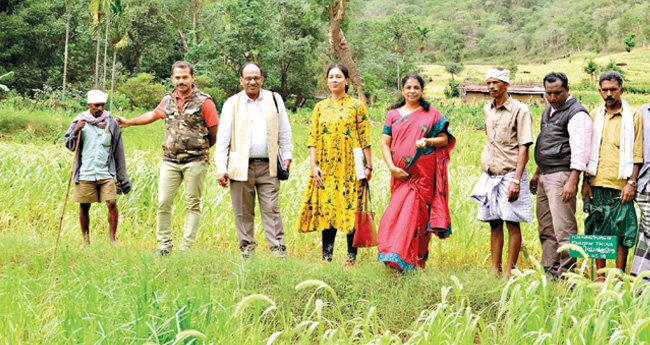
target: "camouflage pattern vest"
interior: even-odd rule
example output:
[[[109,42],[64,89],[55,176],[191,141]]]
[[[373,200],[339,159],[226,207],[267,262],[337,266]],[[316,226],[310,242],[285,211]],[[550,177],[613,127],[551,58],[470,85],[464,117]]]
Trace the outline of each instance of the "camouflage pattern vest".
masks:
[[[207,161],[209,157],[209,130],[202,115],[202,107],[205,100],[210,98],[209,95],[201,92],[195,87],[183,105],[180,112],[175,94],[175,90],[166,95],[163,99],[164,105],[166,130],[162,144],[165,161],[182,164],[194,161]]]

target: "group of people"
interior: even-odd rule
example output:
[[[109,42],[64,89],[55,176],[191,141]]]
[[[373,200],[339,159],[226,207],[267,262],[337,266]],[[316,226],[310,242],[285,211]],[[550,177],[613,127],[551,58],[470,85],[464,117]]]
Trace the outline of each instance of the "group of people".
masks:
[[[487,142],[481,158],[483,173],[470,196],[478,202],[478,220],[491,223],[492,272],[500,274],[504,220],[510,234],[506,277],[516,263],[521,243],[520,222],[532,221],[530,192],[538,194],[537,210],[543,254],[542,264],[550,275],[559,276],[576,263],[565,253],[556,253],[557,247],[569,242],[569,235],[578,233],[575,214],[578,179],[584,171],[582,192],[588,202],[587,234],[616,235],[619,241],[617,266],[624,269],[627,250],[635,244],[637,223],[632,201],[636,195],[642,210],[641,230],[650,232],[650,190],[644,189],[650,177],[643,155],[650,155],[650,148],[643,148],[643,120],[650,121],[650,108],[647,104],[639,113],[620,97],[623,90],[621,75],[611,71],[601,74],[599,89],[605,103],[590,113],[569,93],[568,80],[563,73],[552,73],[543,78],[547,101],[534,157],[539,167],[529,183],[525,167],[533,140],[531,115],[526,105],[508,95],[509,71],[495,68],[487,72],[486,83],[493,101],[485,106]],[[262,88],[264,81],[263,69],[254,61],[242,65],[239,80],[243,90],[225,101],[220,118],[210,96],[195,88],[193,67],[185,61],[173,63],[171,80],[176,88],[165,96],[155,110],[131,119],[112,116],[104,110],[107,94],[95,89],[88,93],[88,110],[77,116],[65,135],[66,147],[76,152],[73,200],[80,203],[80,221],[85,244],[89,243],[88,211],[92,202],[107,202],[112,243],[118,245],[115,236],[118,220],[116,193],[128,193],[132,187],[126,169],[121,129],[164,119],[166,128],[162,146],[164,155],[158,189],[156,254],[165,255],[172,253],[171,206],[180,185],[184,183],[187,211],[180,250],[187,250],[196,243],[205,175],[210,163],[209,150],[213,145],[218,184],[229,188],[241,255],[248,258],[258,246],[254,234],[255,198],[259,200],[263,228],[270,251],[277,257],[287,257],[284,229],[278,201],[280,186],[278,171],[290,168],[292,161],[291,127],[283,100],[278,94]],[[444,239],[452,234],[449,206],[448,167],[456,139],[449,130],[449,120],[422,98],[425,82],[419,75],[406,75],[402,81],[402,98],[386,115],[380,149],[391,175],[391,199],[380,221],[377,238],[378,260],[395,269],[410,270],[425,267],[431,235]],[[368,115],[364,104],[347,94],[350,80],[347,67],[332,63],[325,73],[331,96],[315,105],[308,140],[311,170],[295,227],[297,233],[322,232],[322,260],[331,262],[337,231],[347,235],[347,267],[355,263],[357,250],[353,245],[355,217],[373,171]],[[640,234],[637,252],[643,248],[641,271],[650,267],[650,234]],[[358,176],[354,153],[359,148],[363,156],[363,175]]]
[[[604,102],[590,112],[569,92],[568,79],[564,73],[549,73],[543,80],[547,103],[541,118],[540,131],[536,141],[534,156],[538,168],[529,182],[525,167],[529,157],[529,146],[533,143],[532,118],[527,106],[511,97],[507,92],[509,84],[509,70],[494,69],[487,72],[486,81],[489,93],[495,99],[484,106],[487,140],[481,158],[483,173],[470,195],[478,204],[478,221],[489,222],[491,231],[492,272],[496,275],[502,272],[503,222],[509,231],[508,255],[504,275],[509,276],[517,261],[521,245],[520,222],[532,222],[531,194],[537,194],[536,209],[542,253],[541,264],[550,278],[560,278],[576,265],[576,258],[569,257],[569,250],[558,252],[558,248],[570,243],[570,235],[577,235],[578,225],[575,215],[579,181],[582,174],[581,192],[587,217],[585,221],[585,235],[615,236],[617,240],[616,267],[625,271],[629,248],[636,246],[631,272],[634,276],[650,268],[650,144],[650,104],[645,104],[639,110],[632,108],[621,96],[624,91],[622,75],[616,71],[606,71],[601,74],[598,82],[599,92]],[[639,229],[633,202],[635,196],[641,212],[641,225]],[[605,267],[605,259],[596,259],[597,269]]]

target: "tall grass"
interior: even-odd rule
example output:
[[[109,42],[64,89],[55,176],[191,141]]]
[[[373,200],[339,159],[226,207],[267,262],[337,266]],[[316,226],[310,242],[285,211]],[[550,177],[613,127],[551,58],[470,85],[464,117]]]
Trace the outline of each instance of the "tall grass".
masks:
[[[162,153],[160,147],[164,130],[163,122],[124,130],[128,167],[134,191],[117,199],[121,218],[117,237],[126,247],[119,250],[108,247],[106,207],[98,204],[91,206],[91,249],[77,250],[81,240],[76,203],[69,203],[63,218],[60,255],[50,262],[73,154],[63,147],[63,134],[75,114],[22,109],[0,104],[0,259],[0,344],[33,344],[37,343],[156,344],[210,343],[219,344],[444,344],[560,344],[649,344],[650,298],[636,279],[608,270],[608,280],[601,284],[590,283],[586,266],[563,283],[548,282],[535,260],[541,256],[536,223],[522,224],[524,242],[518,270],[508,282],[489,276],[489,226],[476,222],[476,207],[468,194],[481,173],[480,156],[485,140],[482,105],[460,105],[450,101],[435,101],[433,105],[449,118],[457,143],[450,167],[450,205],[454,235],[443,241],[433,239],[426,271],[399,275],[376,263],[377,249],[361,249],[356,268],[343,270],[345,239],[338,236],[334,264],[320,265],[321,238],[319,233],[299,234],[293,231],[309,170],[307,142],[311,113],[307,109],[291,115],[295,158],[289,180],[281,183],[280,202],[289,253],[288,260],[275,260],[267,251],[259,215],[256,219],[256,236],[261,244],[257,255],[244,262],[239,257],[229,192],[216,184],[216,169],[210,166],[205,183],[198,243],[192,252],[159,259],[150,254],[155,245],[157,189]],[[374,176],[370,186],[378,222],[388,202],[390,175],[383,161],[379,144],[386,108],[378,106],[370,109]],[[173,209],[173,237],[178,244],[182,236],[185,203],[182,187]],[[536,128],[543,106],[531,105]],[[596,93],[581,91],[578,96],[598,101]],[[529,175],[536,170],[532,160],[527,166]],[[119,114],[130,118],[140,113]],[[636,102],[648,101],[640,96]]]
[[[96,244],[88,251],[80,251],[66,243],[53,263],[47,249],[53,241],[18,234],[0,235],[4,250],[0,256],[0,342],[7,344],[181,344],[185,343],[242,344],[647,344],[650,337],[650,292],[639,289],[643,282],[609,269],[605,283],[591,283],[585,276],[583,267],[561,284],[548,281],[541,268],[514,271],[513,277],[507,282],[485,276],[478,270],[465,270],[441,274],[426,272],[402,275],[385,269],[376,263],[364,259],[353,271],[343,270],[343,259],[321,267],[316,255],[293,256],[281,261],[264,252],[244,261],[230,254],[201,249],[191,254],[160,258],[129,245],[120,250]]]
[[[2,157],[0,164],[0,232],[25,231],[35,236],[55,236],[73,154],[63,146],[62,135],[52,143],[52,138],[22,144],[15,140],[0,142]],[[455,234],[446,241],[434,241],[432,261],[441,264],[483,263],[487,256],[486,227],[475,221],[475,205],[468,197],[471,188],[480,175],[480,157],[485,135],[472,124],[464,125],[467,119],[473,120],[477,115],[454,112],[452,108],[440,109],[450,118],[452,131],[458,140],[450,168],[451,200],[450,206]],[[124,130],[123,135],[127,155],[128,171],[133,183],[133,192],[117,198],[120,215],[118,238],[143,248],[153,248],[155,244],[157,190],[162,154],[160,146],[164,132],[163,122],[158,122],[146,127],[132,127]],[[286,233],[286,241],[291,253],[302,254],[316,250],[320,247],[320,234],[298,234],[293,231],[309,172],[309,162],[306,141],[309,127],[307,111],[292,115],[293,140],[296,146],[290,179],[281,183],[280,202]],[[237,243],[229,191],[216,184],[216,169],[210,166],[206,178],[202,207],[202,219],[196,246],[237,252]],[[375,167],[371,188],[375,210],[379,218],[388,203],[390,175],[381,155],[379,141],[384,124],[376,122],[371,128],[373,158]],[[78,244],[81,239],[78,222],[78,205],[71,202],[64,216],[62,240]],[[91,240],[105,241],[106,207],[96,204],[91,207]],[[175,201],[172,226],[176,240],[182,237],[185,202],[182,191]],[[265,243],[259,216],[256,220],[257,237],[263,248]],[[524,227],[529,241],[536,241],[535,228],[531,225]],[[383,109],[371,109],[372,116],[379,117]],[[61,131],[67,129],[66,117],[61,120]],[[365,250],[363,255],[374,257],[377,253]],[[480,109],[467,106],[459,109]],[[125,114],[132,117],[138,114]]]

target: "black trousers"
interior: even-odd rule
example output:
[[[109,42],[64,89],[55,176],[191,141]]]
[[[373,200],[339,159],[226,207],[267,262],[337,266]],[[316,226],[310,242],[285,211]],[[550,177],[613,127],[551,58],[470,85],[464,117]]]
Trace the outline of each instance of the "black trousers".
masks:
[[[322,232],[323,254],[323,260],[332,261],[335,239],[337,233],[337,229],[332,228],[332,229],[323,230]],[[347,240],[347,251],[348,253],[347,262],[355,262],[357,254],[357,248],[352,246],[354,237],[354,233],[346,234]]]

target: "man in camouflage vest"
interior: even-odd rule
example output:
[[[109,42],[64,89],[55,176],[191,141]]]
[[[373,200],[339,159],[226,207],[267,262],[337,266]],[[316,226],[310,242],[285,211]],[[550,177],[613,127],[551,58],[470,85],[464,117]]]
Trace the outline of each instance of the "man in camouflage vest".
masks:
[[[157,207],[157,236],[158,244],[156,252],[161,255],[168,255],[173,247],[171,238],[172,204],[181,182],[185,184],[187,211],[184,230],[184,240],[180,247],[181,250],[189,249],[195,243],[200,220],[201,195],[209,162],[209,148],[215,144],[219,119],[215,105],[209,95],[201,92],[193,85],[194,77],[193,69],[190,64],[184,61],[178,61],[172,65],[172,81],[176,88],[165,96],[155,110],[132,119],[116,117],[122,128],[134,125],[145,125],[160,119],[165,119],[166,129],[162,145],[164,155],[159,184],[159,199]]]

